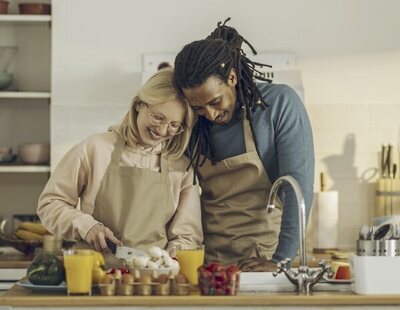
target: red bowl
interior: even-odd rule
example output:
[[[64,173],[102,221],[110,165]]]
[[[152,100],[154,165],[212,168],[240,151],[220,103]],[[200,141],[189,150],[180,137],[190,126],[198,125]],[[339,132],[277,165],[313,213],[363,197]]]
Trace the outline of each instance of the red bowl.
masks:
[[[51,6],[50,4],[36,3],[20,3],[19,6],[19,10],[20,14],[39,15],[50,15],[51,13]]]
[[[8,12],[8,3],[9,5],[8,1],[0,1],[0,14],[7,14]]]

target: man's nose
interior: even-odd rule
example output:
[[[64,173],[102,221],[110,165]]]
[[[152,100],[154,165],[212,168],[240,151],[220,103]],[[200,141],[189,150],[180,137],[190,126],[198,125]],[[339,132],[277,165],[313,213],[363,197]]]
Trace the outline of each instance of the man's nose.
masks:
[[[217,112],[214,108],[210,107],[206,107],[205,110],[205,116],[208,120],[213,121],[216,119],[218,113]]]

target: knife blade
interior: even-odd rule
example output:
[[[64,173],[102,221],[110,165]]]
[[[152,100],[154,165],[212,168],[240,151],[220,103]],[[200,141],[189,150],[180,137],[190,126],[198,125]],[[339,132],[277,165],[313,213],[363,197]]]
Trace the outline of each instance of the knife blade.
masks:
[[[147,253],[141,250],[134,248],[126,246],[118,246],[117,244],[116,248],[115,257],[119,258],[120,259],[124,259],[126,260],[131,258],[134,256],[148,256]]]

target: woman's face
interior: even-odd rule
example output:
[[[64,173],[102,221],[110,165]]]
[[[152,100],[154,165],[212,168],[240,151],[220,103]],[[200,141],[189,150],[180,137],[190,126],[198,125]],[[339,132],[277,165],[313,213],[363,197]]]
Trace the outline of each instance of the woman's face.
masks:
[[[143,145],[150,146],[154,146],[173,137],[168,131],[168,127],[170,127],[170,132],[172,126],[181,124],[184,128],[185,106],[183,102],[177,100],[174,100],[154,105],[142,103],[136,106],[138,112],[137,119],[137,124],[141,142]],[[162,125],[154,125],[154,119],[162,123]]]
[[[223,125],[228,123],[232,118],[235,110],[236,98],[236,91],[235,87],[237,83],[236,73],[232,70],[226,83],[217,77],[213,76],[209,77],[202,85],[191,88],[184,88],[183,91],[184,95],[193,109],[197,114],[206,118],[210,121]]]

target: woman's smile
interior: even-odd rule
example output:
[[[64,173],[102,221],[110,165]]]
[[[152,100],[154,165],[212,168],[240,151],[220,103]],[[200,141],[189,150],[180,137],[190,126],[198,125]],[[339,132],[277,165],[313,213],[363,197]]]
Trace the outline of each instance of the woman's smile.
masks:
[[[155,130],[149,127],[148,129],[150,137],[152,140],[156,140],[156,141],[160,139],[161,139],[162,136],[158,134]]]

